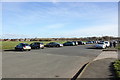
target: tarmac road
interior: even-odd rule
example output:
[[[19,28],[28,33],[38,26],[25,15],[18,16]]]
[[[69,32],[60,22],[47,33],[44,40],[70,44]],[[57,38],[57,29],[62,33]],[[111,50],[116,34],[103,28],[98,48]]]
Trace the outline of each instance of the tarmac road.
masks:
[[[35,50],[27,51],[3,51],[2,58],[2,77],[5,78],[72,78],[83,65],[91,60],[92,60],[99,55],[102,51],[101,49],[87,49],[87,45],[80,45],[78,46],[69,46],[57,48],[48,48]]]

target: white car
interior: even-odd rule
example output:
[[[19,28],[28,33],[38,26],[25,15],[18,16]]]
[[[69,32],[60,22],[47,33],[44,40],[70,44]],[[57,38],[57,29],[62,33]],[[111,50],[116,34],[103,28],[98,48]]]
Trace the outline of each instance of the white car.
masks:
[[[101,42],[97,44],[96,43],[95,48],[100,48],[104,49],[108,46],[104,43],[106,42]]]
[[[31,49],[30,45],[26,43],[19,43],[15,48],[15,50],[22,50],[22,51],[26,50],[30,51]]]
[[[104,42],[106,45],[106,47],[109,47],[110,46],[110,42],[108,41],[104,41]]]

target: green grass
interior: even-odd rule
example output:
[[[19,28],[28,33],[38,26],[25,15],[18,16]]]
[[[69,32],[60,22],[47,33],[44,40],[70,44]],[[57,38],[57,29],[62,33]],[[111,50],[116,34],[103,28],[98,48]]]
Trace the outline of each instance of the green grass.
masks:
[[[14,49],[15,46],[20,43],[28,43],[29,44],[35,42],[40,42],[38,41],[0,41],[0,49],[6,50],[9,49]],[[54,42],[63,43],[67,41],[39,41],[42,42],[45,44],[49,43],[50,42]]]
[[[116,76],[116,77],[120,78],[120,60],[116,60],[113,65],[114,67],[115,72]]]
[[[115,48],[119,50],[120,50],[120,42]]]

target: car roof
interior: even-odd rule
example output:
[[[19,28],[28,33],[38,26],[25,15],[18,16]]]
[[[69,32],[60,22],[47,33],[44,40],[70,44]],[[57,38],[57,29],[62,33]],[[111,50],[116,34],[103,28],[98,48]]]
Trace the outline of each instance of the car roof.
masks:
[[[40,43],[41,44],[43,42],[33,42],[36,43]]]
[[[21,45],[19,44],[24,45],[30,45],[27,43],[20,43],[17,45]]]
[[[108,41],[103,41],[106,42],[110,42]]]
[[[67,41],[69,42],[65,42],[68,43],[70,42],[73,43],[72,41]]]
[[[49,42],[52,43],[58,43],[56,42]]]
[[[106,43],[104,42],[98,42],[101,43]]]

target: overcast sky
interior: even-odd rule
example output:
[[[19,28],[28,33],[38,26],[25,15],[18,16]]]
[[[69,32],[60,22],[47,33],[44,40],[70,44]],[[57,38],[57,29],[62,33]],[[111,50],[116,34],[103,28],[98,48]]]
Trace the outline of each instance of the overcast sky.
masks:
[[[100,36],[117,36],[118,34],[118,3],[116,2],[4,2],[2,6],[3,12],[2,18],[3,30],[3,38],[33,38],[35,37],[46,38],[59,37],[57,38],[66,37],[81,37]]]

